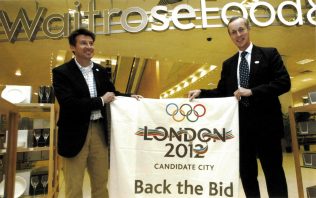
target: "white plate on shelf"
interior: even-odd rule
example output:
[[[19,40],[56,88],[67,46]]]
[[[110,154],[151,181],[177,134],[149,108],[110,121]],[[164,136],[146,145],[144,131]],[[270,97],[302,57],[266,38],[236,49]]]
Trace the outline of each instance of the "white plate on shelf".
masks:
[[[22,196],[26,189],[27,185],[26,181],[23,177],[17,176],[16,175],[15,184],[15,189],[14,198],[18,198],[18,197]],[[3,197],[4,195],[4,185],[5,181],[3,180],[0,184],[0,197]]]
[[[8,101],[12,103],[30,103],[31,101],[31,86],[12,85],[6,85],[5,89],[2,91],[1,96],[3,98]]]
[[[12,103],[20,103],[25,100],[25,96],[22,90],[18,89],[13,89],[5,88],[0,96],[6,100],[11,102]]]

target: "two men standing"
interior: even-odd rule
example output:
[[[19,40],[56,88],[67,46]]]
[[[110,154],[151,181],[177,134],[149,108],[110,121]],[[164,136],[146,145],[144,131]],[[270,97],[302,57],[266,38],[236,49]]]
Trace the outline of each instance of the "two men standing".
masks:
[[[208,97],[225,97],[234,96],[240,101],[239,108],[240,136],[240,174],[244,190],[247,197],[260,197],[259,185],[257,179],[258,172],[257,157],[260,161],[265,175],[269,197],[288,197],[287,185],[282,164],[282,156],[281,139],[283,135],[283,127],[281,107],[278,96],[288,91],[291,85],[289,76],[278,51],[274,48],[264,48],[253,45],[250,39],[250,28],[249,23],[246,19],[239,17],[232,17],[228,25],[228,32],[233,42],[240,51],[224,62],[220,80],[216,89],[210,90],[194,90],[189,92],[189,99]],[[73,32],[69,38],[70,47],[74,54],[75,58],[59,67],[53,69],[53,84],[56,96],[60,106],[60,114],[58,122],[58,152],[63,157],[66,189],[66,197],[82,197],[82,186],[85,168],[87,167],[91,179],[92,197],[107,197],[106,185],[107,181],[108,151],[107,122],[105,104],[113,101],[116,95],[123,95],[116,91],[114,86],[111,82],[107,73],[103,67],[91,61],[94,51],[93,45],[95,40],[95,35],[87,30],[80,29]],[[134,95],[126,95],[138,99],[142,96]]]

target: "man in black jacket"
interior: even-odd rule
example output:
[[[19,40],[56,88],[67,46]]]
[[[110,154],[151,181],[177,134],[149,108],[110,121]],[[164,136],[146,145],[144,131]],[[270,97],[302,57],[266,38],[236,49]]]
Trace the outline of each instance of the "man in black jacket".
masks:
[[[240,175],[244,190],[247,197],[260,197],[259,185],[257,178],[258,173],[257,160],[258,156],[265,176],[269,197],[288,197],[287,185],[282,163],[282,156],[281,139],[283,136],[283,124],[281,106],[278,97],[289,90],[291,85],[289,75],[278,52],[275,48],[264,48],[253,45],[249,37],[250,28],[248,20],[240,17],[232,17],[228,24],[228,32],[233,42],[240,51],[230,58],[224,61],[221,74],[221,78],[216,89],[208,90],[193,90],[189,92],[189,99],[200,97],[224,97],[235,96],[239,101],[239,117],[240,139]]]
[[[95,34],[85,29],[78,29],[71,33],[69,40],[70,47],[75,57],[68,62],[60,66],[53,69],[53,85],[56,96],[60,106],[59,118],[57,123],[58,127],[58,152],[63,158],[63,166],[66,194],[66,198],[83,198],[82,189],[85,168],[87,167],[91,183],[91,193],[93,198],[104,198],[108,197],[107,185],[108,171],[108,133],[107,129],[106,104],[111,102],[115,99],[115,95],[120,95],[131,96],[137,99],[142,97],[138,95],[121,94],[115,89],[105,68],[91,61],[94,54],[94,48]]]

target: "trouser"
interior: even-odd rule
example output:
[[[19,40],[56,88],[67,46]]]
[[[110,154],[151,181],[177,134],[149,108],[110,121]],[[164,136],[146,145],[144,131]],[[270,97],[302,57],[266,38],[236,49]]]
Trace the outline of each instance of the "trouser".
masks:
[[[278,143],[271,143],[268,145],[263,145],[259,142],[254,142],[255,145],[250,152],[246,152],[241,149],[240,156],[240,173],[241,179],[245,193],[247,197],[260,197],[259,185],[257,180],[258,172],[257,157],[259,158],[265,177],[269,197],[276,197],[281,198],[288,197],[287,187],[286,182],[284,171],[282,165],[282,152],[280,140],[279,139]]]
[[[91,189],[91,198],[107,198],[108,196],[107,184],[108,176],[108,148],[106,145],[103,131],[101,122],[90,122],[89,128],[85,143],[82,149],[78,155],[72,158],[63,158],[63,168],[65,184],[65,190],[66,198],[83,198],[83,190],[82,192],[85,168],[87,168],[90,179]]]
[[[259,159],[264,173],[269,197],[282,198],[288,197],[288,194],[286,180],[282,164],[283,159],[282,152],[281,139],[275,136],[272,137],[268,136],[262,136],[256,131],[256,127],[253,123],[246,120],[242,120],[244,118],[241,118],[242,123],[240,126],[240,175],[242,183],[245,193],[246,197],[260,197],[260,193],[258,179],[257,181],[258,171],[257,158]],[[249,115],[244,117],[249,118]]]

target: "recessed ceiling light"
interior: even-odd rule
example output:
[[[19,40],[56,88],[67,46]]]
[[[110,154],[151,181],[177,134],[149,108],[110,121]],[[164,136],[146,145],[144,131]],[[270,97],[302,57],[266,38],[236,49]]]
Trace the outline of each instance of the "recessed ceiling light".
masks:
[[[115,59],[111,59],[111,65],[115,66],[117,64],[117,60]]]
[[[211,71],[217,68],[218,67],[214,65],[210,65],[210,69],[209,67],[210,71]]]
[[[305,82],[313,80],[312,78],[306,78],[301,81],[304,82]]]
[[[183,85],[184,88],[188,86],[189,86],[189,84],[186,80]]]
[[[200,73],[199,77],[201,78],[202,77],[206,75],[208,73],[204,70],[203,69]]]
[[[314,61],[314,59],[304,59],[299,61],[295,62],[298,64],[306,64]]]
[[[191,83],[195,83],[193,82],[197,81],[197,77],[193,76],[191,80]]]
[[[63,57],[59,55],[58,55],[56,59],[58,60],[56,61],[63,61]]]
[[[16,76],[21,76],[22,74],[21,75],[21,70],[19,69],[17,69],[15,73]]]

